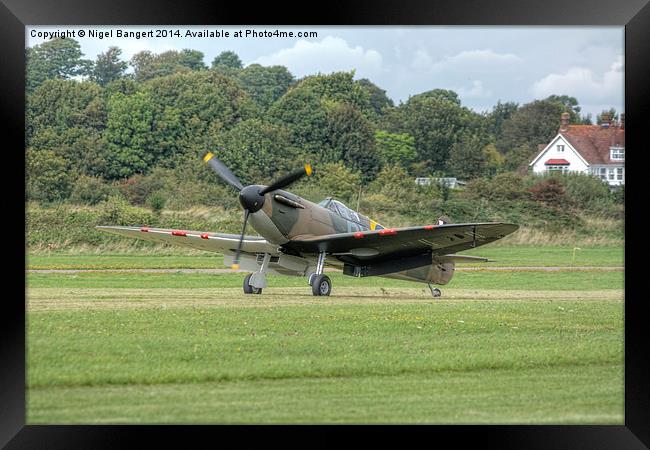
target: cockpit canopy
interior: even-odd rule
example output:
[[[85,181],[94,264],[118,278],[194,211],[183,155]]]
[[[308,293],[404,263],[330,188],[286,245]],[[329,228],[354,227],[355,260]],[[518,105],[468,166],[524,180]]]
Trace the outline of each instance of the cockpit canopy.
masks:
[[[384,227],[371,220],[367,217],[349,208],[341,202],[336,200],[333,200],[332,197],[328,197],[317,204],[328,209],[344,219],[360,225],[364,228],[373,230],[376,229],[383,229]]]

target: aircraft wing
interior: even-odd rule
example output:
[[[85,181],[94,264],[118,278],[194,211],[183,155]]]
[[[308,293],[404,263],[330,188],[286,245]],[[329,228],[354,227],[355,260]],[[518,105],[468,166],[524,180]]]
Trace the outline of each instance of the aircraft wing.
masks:
[[[230,254],[235,252],[239,241],[239,235],[195,231],[179,230],[145,227],[105,226],[97,226],[96,228],[102,231],[118,235],[151,241],[193,248],[206,251]],[[276,256],[278,246],[267,242],[264,238],[256,236],[244,236],[242,247],[242,253],[269,253]]]
[[[321,251],[336,255],[347,255],[364,260],[382,259],[394,256],[404,256],[421,254],[430,250],[434,256],[454,255],[454,253],[484,245],[502,238],[518,229],[518,225],[502,223],[470,223],[468,224],[448,224],[384,229],[380,230],[336,234],[321,236],[310,236],[298,237],[290,243],[292,248],[302,253],[317,253]]]

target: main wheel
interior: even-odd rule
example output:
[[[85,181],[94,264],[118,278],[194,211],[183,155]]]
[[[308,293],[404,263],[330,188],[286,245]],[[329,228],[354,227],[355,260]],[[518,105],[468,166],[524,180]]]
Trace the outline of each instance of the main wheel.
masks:
[[[314,296],[330,296],[332,286],[331,281],[328,276],[322,275],[317,275],[312,278],[312,292]]]
[[[259,294],[263,293],[261,288],[256,288],[252,286],[249,284],[252,274],[248,274],[244,279],[243,284],[243,290],[245,294]]]

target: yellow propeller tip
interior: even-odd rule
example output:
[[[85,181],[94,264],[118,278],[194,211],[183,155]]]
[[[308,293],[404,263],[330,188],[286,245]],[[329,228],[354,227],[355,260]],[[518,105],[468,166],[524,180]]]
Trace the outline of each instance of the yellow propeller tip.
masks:
[[[239,264],[232,264],[231,268],[234,270],[239,270],[240,267]]]
[[[305,169],[307,176],[311,176],[312,172],[313,172],[312,168],[310,164],[305,164]]]
[[[206,164],[208,161],[214,157],[214,154],[210,152],[208,152],[204,157],[203,159]]]

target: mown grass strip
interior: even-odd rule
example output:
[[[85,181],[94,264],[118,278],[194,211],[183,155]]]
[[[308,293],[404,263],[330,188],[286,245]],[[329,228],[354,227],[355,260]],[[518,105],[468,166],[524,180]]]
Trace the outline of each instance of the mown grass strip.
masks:
[[[193,251],[192,254],[174,253],[172,248],[160,249],[160,254],[125,253],[108,254],[57,252],[33,252],[28,255],[27,268],[32,269],[126,269],[149,268],[223,268],[223,255]],[[492,265],[509,266],[622,266],[624,262],[622,246],[604,247],[584,247],[574,251],[575,246],[516,246],[512,247],[496,246],[487,246],[464,252],[463,254],[487,257],[496,261],[496,263],[466,264],[462,265],[482,267]]]
[[[27,274],[27,288],[59,287],[115,289],[138,288],[150,289],[155,288],[232,288],[241,287],[245,273],[225,273],[221,274],[191,273],[134,273],[114,272],[66,273],[37,273],[31,272]],[[503,290],[520,289],[543,290],[578,290],[623,289],[624,283],[624,271],[582,271],[578,272],[536,271],[514,271],[509,272],[469,271],[456,273],[450,283],[442,288],[469,289],[496,289]],[[343,294],[339,289],[349,287],[373,287],[377,288],[406,287],[426,289],[426,284],[410,282],[378,277],[358,278],[345,276],[340,273],[327,273],[333,283],[333,295]],[[302,277],[268,276],[269,291],[276,287],[303,287],[308,290],[306,279]]]

